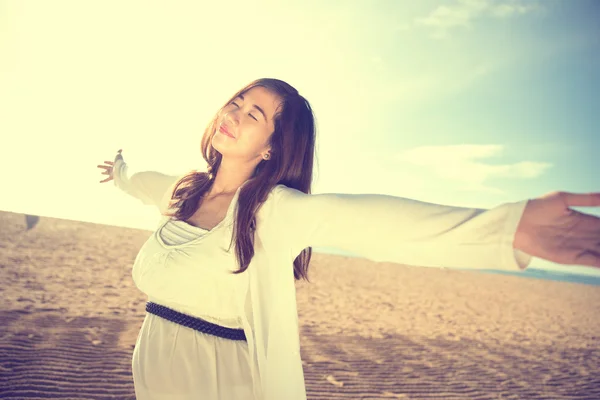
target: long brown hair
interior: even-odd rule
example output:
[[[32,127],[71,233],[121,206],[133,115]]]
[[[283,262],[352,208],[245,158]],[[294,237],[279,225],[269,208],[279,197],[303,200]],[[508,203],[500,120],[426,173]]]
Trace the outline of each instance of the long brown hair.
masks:
[[[241,273],[245,271],[254,255],[254,233],[256,229],[256,213],[274,187],[279,184],[310,194],[311,190],[316,134],[314,114],[309,103],[294,87],[279,79],[264,78],[253,81],[236,93],[222,106],[221,110],[237,97],[260,85],[283,99],[274,116],[274,131],[270,138],[271,156],[269,160],[261,160],[250,179],[245,184],[239,192],[237,214],[235,218],[234,233],[236,257],[240,268],[232,273]],[[202,155],[208,164],[207,172],[191,171],[181,178],[176,184],[169,206],[175,212],[163,214],[179,220],[187,220],[198,210],[201,200],[211,186],[221,163],[222,155],[212,147],[211,143],[219,124],[219,111],[206,127],[201,143]],[[308,270],[313,248],[307,247],[294,259],[294,271],[295,281],[303,278],[309,282]]]

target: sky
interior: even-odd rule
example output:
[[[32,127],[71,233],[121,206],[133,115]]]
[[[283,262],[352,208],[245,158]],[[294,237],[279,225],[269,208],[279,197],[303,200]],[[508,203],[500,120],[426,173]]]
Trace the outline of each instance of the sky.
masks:
[[[600,3],[593,0],[497,1],[486,0],[412,1],[240,1],[216,2],[182,1],[0,1],[0,177],[3,187],[0,210],[154,230],[159,218],[157,211],[104,182],[97,165],[112,159],[120,148],[131,173],[150,169],[172,175],[206,167],[200,153],[200,141],[205,128],[220,106],[238,89],[257,78],[280,78],[295,87],[311,103],[317,123],[317,155],[312,193],[378,193],[461,207],[491,208],[501,204],[535,198],[555,190],[583,193],[600,191],[600,158]],[[590,267],[563,266],[534,258],[531,266],[595,274]],[[599,216],[599,208],[575,208]]]

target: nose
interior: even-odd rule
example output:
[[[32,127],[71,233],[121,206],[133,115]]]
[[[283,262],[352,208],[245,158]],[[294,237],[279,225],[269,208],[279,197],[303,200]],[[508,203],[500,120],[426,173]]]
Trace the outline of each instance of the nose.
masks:
[[[237,116],[239,112],[240,112],[244,111],[239,107],[233,108],[232,106],[226,113],[226,115],[230,115]]]
[[[233,111],[229,111],[223,116],[223,120],[221,120],[227,124],[227,125],[231,126],[235,125],[231,122],[235,121],[236,125],[237,123],[238,118],[235,110]],[[234,118],[229,118],[229,115],[233,114]]]

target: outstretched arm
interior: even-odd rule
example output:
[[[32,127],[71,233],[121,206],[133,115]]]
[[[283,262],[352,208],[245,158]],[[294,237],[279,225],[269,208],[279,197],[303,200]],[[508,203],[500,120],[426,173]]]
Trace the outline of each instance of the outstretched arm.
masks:
[[[516,230],[527,202],[505,203],[489,210],[483,209],[446,206],[399,197],[375,194],[318,194],[310,195],[278,184],[274,189],[274,200],[269,219],[274,229],[273,234],[284,240],[295,256],[308,246],[334,247],[359,254],[373,261],[385,261],[420,266],[515,270],[525,269],[531,260],[531,256],[513,247]]]
[[[168,175],[154,171],[150,171],[136,172],[129,178],[127,165],[121,158],[114,162],[113,171],[114,185],[127,193],[143,202],[144,204],[156,206],[161,212],[167,209],[169,199],[167,196],[168,189],[178,180],[179,176]]]

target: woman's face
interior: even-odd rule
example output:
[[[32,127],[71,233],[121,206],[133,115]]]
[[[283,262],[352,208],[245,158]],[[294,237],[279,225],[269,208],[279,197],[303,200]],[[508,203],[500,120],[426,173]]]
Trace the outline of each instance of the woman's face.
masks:
[[[280,103],[280,98],[263,87],[258,86],[251,89],[231,102],[222,109],[219,115],[217,130],[212,140],[212,146],[226,158],[240,158],[246,161],[254,161],[259,162],[263,155],[267,153],[270,148],[268,144],[270,137],[274,131],[273,117]],[[227,136],[221,129],[226,129],[233,137]]]

